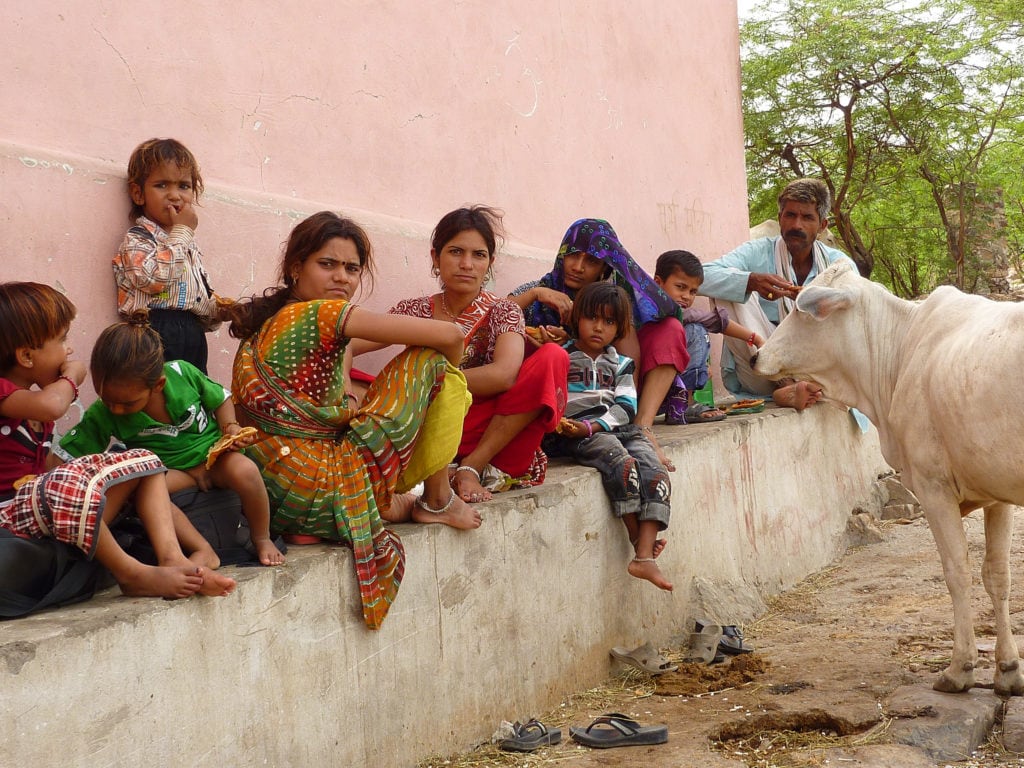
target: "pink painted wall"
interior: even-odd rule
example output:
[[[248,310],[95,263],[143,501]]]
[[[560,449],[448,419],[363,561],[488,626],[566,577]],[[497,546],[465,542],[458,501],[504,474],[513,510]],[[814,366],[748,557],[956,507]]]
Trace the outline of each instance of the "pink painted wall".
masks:
[[[86,358],[96,334],[116,317],[109,261],[129,223],[124,170],[131,148],[155,135],[178,137],[198,156],[207,186],[197,232],[216,291],[232,297],[272,285],[281,245],[296,220],[325,207],[349,214],[368,227],[381,267],[376,291],[362,303],[383,310],[398,298],[431,291],[427,238],[440,215],[463,203],[484,202],[505,208],[510,240],[497,268],[496,289],[504,292],[547,271],[566,226],[581,215],[608,218],[634,256],[649,268],[660,251],[681,246],[711,259],[745,239],[747,228],[736,8],[723,0],[636,3],[452,0],[427,3],[294,1],[271,12],[237,1],[147,4],[147,17],[126,2],[70,3],[41,0],[3,10],[4,79],[0,94],[0,215],[4,238],[0,278],[60,283],[80,308],[72,336],[79,357]],[[236,343],[223,330],[211,338],[211,374],[226,382]]]

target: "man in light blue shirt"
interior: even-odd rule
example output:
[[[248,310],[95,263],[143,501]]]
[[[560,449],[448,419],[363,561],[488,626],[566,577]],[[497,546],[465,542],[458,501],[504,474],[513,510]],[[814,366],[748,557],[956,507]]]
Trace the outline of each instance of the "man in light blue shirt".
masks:
[[[699,293],[722,302],[733,302],[729,312],[741,324],[768,338],[787,313],[793,310],[798,291],[835,261],[850,258],[841,251],[826,246],[817,240],[818,233],[827,228],[831,202],[828,187],[819,179],[799,179],[788,184],[778,198],[780,236],[749,241],[715,261],[704,264],[704,280]],[[743,340],[726,339],[722,362],[724,384],[734,393],[772,396],[776,403],[801,410],[821,399],[821,388],[812,383],[787,380],[771,382],[753,372],[749,363],[749,353]]]

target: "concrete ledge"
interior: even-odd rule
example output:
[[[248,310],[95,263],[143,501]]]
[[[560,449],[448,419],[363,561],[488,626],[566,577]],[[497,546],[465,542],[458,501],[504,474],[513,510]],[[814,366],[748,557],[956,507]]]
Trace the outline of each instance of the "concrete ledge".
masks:
[[[450,754],[487,738],[501,719],[524,719],[553,705],[566,693],[594,685],[608,675],[611,645],[669,642],[692,614],[737,624],[756,616],[767,598],[833,561],[846,547],[845,531],[851,509],[878,510],[884,500],[874,480],[886,470],[874,431],[862,435],[845,412],[821,406],[802,413],[774,410],[713,424],[656,430],[678,469],[673,476],[673,518],[661,567],[676,585],[666,594],[626,574],[630,549],[622,527],[611,516],[596,471],[554,463],[544,486],[506,494],[481,507],[485,525],[477,532],[459,532],[440,526],[401,526],[409,563],[401,592],[382,630],[370,633],[362,623],[349,551],[336,547],[295,547],[283,569],[230,569],[240,583],[235,596],[174,602],[124,598],[109,590],[88,603],[0,624],[0,739],[6,764],[75,766],[412,765],[427,754]]]

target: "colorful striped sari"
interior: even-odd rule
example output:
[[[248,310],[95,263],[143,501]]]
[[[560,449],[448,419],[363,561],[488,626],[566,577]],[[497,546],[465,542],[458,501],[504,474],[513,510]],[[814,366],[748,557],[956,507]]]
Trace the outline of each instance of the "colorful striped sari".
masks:
[[[404,475],[432,399],[445,387],[466,388],[461,375],[448,376],[445,357],[432,349],[409,348],[389,363],[377,376],[358,411],[348,407],[342,369],[346,320],[353,305],[341,300],[320,300],[287,305],[240,346],[234,362],[232,388],[237,410],[263,432],[261,440],[245,451],[261,468],[271,503],[271,527],[275,532],[308,534],[351,545],[361,595],[364,620],[370,629],[379,629],[397,593],[405,568],[405,551],[398,536],[384,527],[379,511],[389,509],[400,477],[405,488],[422,479]],[[461,430],[452,430],[446,446],[431,445],[445,453],[441,467],[454,456]]]

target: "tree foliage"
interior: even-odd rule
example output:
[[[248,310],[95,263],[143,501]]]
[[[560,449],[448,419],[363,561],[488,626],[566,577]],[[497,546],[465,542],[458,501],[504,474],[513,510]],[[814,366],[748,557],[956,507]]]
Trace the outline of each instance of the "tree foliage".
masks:
[[[872,273],[899,294],[914,297],[947,280],[969,290],[978,271],[971,233],[993,223],[980,220],[992,206],[977,204],[1005,196],[1010,239],[1020,244],[1024,159],[1024,48],[1020,41],[1022,23],[1016,0],[765,0],[741,28],[744,108],[748,176],[753,218],[775,217],[775,195],[785,180],[816,175],[829,184],[835,203],[830,226],[865,275]]]

